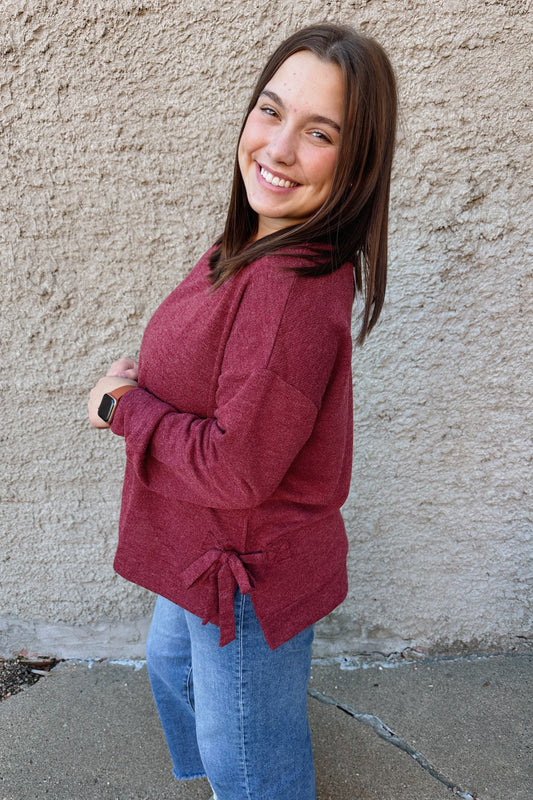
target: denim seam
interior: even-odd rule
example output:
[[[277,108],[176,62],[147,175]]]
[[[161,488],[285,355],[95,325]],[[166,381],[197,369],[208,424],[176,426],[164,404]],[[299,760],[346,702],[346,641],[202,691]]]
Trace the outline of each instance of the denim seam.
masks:
[[[238,650],[239,688],[239,711],[240,723],[241,745],[241,758],[243,770],[244,784],[247,800],[251,800],[249,784],[246,752],[245,735],[244,703],[243,698],[243,663],[244,659],[243,650],[243,636],[244,618],[246,595],[241,595],[239,609],[239,631],[238,638],[239,646]]]

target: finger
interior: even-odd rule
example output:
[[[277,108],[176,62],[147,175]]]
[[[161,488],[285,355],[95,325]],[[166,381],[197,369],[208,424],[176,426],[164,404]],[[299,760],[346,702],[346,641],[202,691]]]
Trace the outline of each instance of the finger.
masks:
[[[124,377],[136,379],[137,375],[137,365],[135,361],[128,357],[124,357],[112,363],[106,375],[108,377]]]
[[[126,369],[128,365],[122,364],[120,360],[112,364],[106,373],[106,377],[123,377],[122,372]]]

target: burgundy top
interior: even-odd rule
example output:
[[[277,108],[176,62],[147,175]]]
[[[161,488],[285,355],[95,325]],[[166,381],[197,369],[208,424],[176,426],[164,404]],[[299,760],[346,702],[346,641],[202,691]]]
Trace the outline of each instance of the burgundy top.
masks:
[[[127,579],[164,596],[207,621],[220,625],[220,646],[234,639],[233,597],[237,587],[250,594],[267,643],[273,649],[333,610],[345,598],[347,589],[347,539],[340,509],[349,492],[352,452],[351,314],[354,286],[351,264],[325,277],[305,277],[294,272],[304,259],[279,253],[256,260],[213,292],[209,283],[207,253],[155,313],[147,327],[140,350],[139,387],[121,397],[113,419],[112,432],[125,437],[127,459],[115,569]]]

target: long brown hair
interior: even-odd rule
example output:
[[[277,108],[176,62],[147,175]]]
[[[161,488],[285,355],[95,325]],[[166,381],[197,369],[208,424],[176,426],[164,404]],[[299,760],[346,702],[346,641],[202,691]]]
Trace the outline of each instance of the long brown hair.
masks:
[[[247,118],[265,87],[285,60],[298,51],[308,50],[324,61],[337,64],[342,70],[345,87],[345,103],[337,163],[329,197],[309,219],[250,243],[257,230],[257,216],[249,204],[236,156],[232,191],[225,228],[210,259],[210,281],[215,289],[246,265],[267,254],[282,249],[285,254],[295,250],[301,257],[303,245],[309,266],[299,267],[299,274],[318,276],[335,271],[347,262],[353,263],[357,290],[363,293],[365,302],[358,339],[360,344],[377,321],[384,302],[387,268],[387,239],[390,180],[396,127],[397,99],[394,73],[387,55],[377,42],[347,26],[325,23],[307,27],[293,34],[280,45],[268,61],[255,86],[239,136],[240,140]]]

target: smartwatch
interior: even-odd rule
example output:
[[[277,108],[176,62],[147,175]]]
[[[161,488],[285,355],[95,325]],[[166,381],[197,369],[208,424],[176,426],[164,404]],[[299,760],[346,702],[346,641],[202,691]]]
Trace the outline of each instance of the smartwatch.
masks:
[[[114,413],[120,397],[135,387],[129,384],[127,385],[123,385],[112,391],[103,395],[102,399],[97,412],[99,417],[106,423],[111,424]]]

